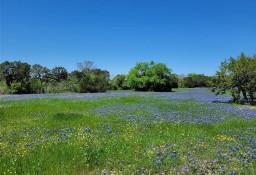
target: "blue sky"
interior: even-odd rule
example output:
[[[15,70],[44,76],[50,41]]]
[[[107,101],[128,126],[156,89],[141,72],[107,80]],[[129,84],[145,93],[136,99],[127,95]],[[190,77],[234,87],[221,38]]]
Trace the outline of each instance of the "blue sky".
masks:
[[[213,75],[222,61],[231,56],[237,57],[241,52],[250,55],[256,54],[256,0],[250,0],[127,0],[21,0],[0,0],[0,62],[7,60],[10,61],[19,60],[33,64],[38,63],[49,68],[56,66],[63,66],[70,71],[76,69],[76,63],[91,59],[99,68],[108,70],[112,76],[121,73],[126,73],[138,62],[154,60],[168,65],[176,74],[203,73],[207,75]]]

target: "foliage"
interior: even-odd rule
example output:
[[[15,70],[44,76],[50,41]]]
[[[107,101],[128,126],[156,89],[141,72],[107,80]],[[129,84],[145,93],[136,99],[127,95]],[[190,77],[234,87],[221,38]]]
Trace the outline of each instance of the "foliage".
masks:
[[[246,56],[245,54],[241,53],[241,55],[236,59],[232,58],[231,56],[229,60],[225,60],[225,61],[221,63],[220,69],[216,74],[214,80],[214,82],[216,94],[223,93],[227,92],[225,91],[230,89],[233,97],[233,101],[239,103],[248,103],[253,104],[255,103],[256,81],[256,57],[254,56],[255,57]]]
[[[171,83],[171,87],[174,88],[179,88],[179,78],[177,74],[171,74],[169,78],[169,79]]]
[[[51,70],[51,74],[53,79],[54,80],[58,82],[62,82],[61,81],[67,80],[68,76],[68,74],[67,70],[63,67],[55,67]]]
[[[30,91],[29,87],[30,73],[30,65],[26,63],[23,63],[19,61],[10,62],[6,61],[0,64],[0,79],[5,82],[8,88],[8,93],[15,93],[19,94],[24,93],[29,93]]]
[[[80,92],[84,92],[82,93],[89,92],[104,92],[109,89],[109,76],[110,76],[108,71],[99,69],[93,69],[88,72],[82,72],[82,76],[80,80],[79,79],[78,90]]]
[[[32,78],[31,79],[31,91],[34,93],[44,93],[45,91],[44,86],[45,88],[45,83],[43,82],[46,82],[48,78],[47,76],[50,74],[50,70],[49,69],[38,64],[36,64],[31,67],[31,71],[30,73]]]
[[[111,81],[111,88],[114,90],[127,90],[129,89],[127,81],[127,76],[123,74],[119,74],[115,76]]]
[[[171,77],[171,69],[170,69],[164,64],[160,63],[156,64],[152,61],[150,62],[145,62],[137,63],[134,68],[131,69],[129,73],[127,78],[128,80],[128,84],[131,88],[136,90],[137,91],[150,91],[148,90],[157,91],[171,91],[173,87],[172,86],[174,82],[172,82],[174,77]]]
[[[184,86],[188,88],[203,87],[210,87],[211,85],[211,77],[206,76],[203,74],[196,74],[192,73],[194,74],[189,74],[183,79],[184,81]]]
[[[0,64],[0,93],[18,94],[29,93],[48,93],[73,92],[104,92],[109,89],[109,73],[108,71],[95,68],[93,61],[86,61],[83,63],[78,63],[79,69],[74,71],[69,74],[65,68],[60,66],[57,66],[50,70],[42,65],[36,64],[31,67],[29,64],[20,62],[21,61],[9,62],[7,61]]]

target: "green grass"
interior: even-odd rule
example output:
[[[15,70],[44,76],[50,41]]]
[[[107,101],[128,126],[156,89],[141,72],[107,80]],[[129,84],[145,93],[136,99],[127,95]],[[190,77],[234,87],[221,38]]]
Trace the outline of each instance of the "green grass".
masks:
[[[185,173],[187,167],[189,170],[187,174],[209,174],[213,171],[218,174],[225,174],[235,172],[243,172],[243,174],[255,174],[256,168],[255,159],[248,162],[241,162],[232,157],[230,161],[216,157],[216,153],[220,150],[224,156],[229,153],[228,143],[235,146],[239,146],[244,143],[233,136],[233,132],[238,131],[246,136],[251,136],[255,138],[256,131],[247,130],[256,127],[256,120],[231,119],[224,122],[212,124],[202,124],[158,121],[148,125],[144,123],[127,121],[115,114],[110,114],[106,116],[102,116],[92,111],[103,106],[119,105],[130,106],[144,104],[149,106],[153,105],[162,110],[174,110],[186,112],[188,108],[196,110],[200,107],[207,107],[207,105],[188,101],[184,101],[175,105],[166,100],[162,99],[156,100],[152,97],[141,97],[129,96],[123,97],[93,100],[63,99],[39,99],[33,100],[0,102],[0,174],[101,174],[106,171],[109,174],[148,174],[165,173],[170,174]],[[143,109],[135,111],[135,114],[139,116],[144,113]],[[247,148],[239,150],[236,154],[243,155]],[[225,169],[221,171],[220,166],[224,165]]]

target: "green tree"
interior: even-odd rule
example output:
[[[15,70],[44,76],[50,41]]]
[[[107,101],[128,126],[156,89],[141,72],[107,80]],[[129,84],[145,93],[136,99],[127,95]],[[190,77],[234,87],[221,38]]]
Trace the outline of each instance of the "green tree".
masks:
[[[108,71],[99,69],[92,69],[92,70],[84,72],[83,73],[82,78],[79,80],[78,91],[83,93],[90,92],[104,92],[109,89],[109,76],[110,76]]]
[[[64,80],[67,80],[68,74],[67,70],[63,67],[54,67],[51,71],[51,72],[52,77],[55,81],[60,82]]]
[[[183,79],[184,83],[184,86],[189,88],[202,87],[208,87],[212,84],[210,83],[211,81],[211,77],[207,76],[206,76],[203,74],[197,74],[191,73],[193,74],[189,74]]]
[[[31,78],[31,83],[32,91],[38,93],[44,93],[44,87],[43,83],[45,79],[46,81],[46,76],[48,75],[50,71],[49,69],[38,64],[34,64],[31,68],[30,75],[31,73],[32,80]]]
[[[127,76],[123,74],[119,74],[115,76],[111,81],[111,83],[112,89],[117,90],[126,90],[130,88],[127,86]]]
[[[150,63],[146,62],[137,63],[134,68],[131,69],[128,74],[128,83],[131,88],[136,90],[137,91],[146,91],[150,89],[150,78],[148,74],[150,69],[151,69],[154,64],[154,63],[152,60]]]
[[[150,87],[151,87],[153,91],[170,91],[172,88],[172,82],[170,81],[171,71],[165,64],[159,63],[153,65],[148,72],[149,79],[150,83]]]
[[[151,62],[147,62],[137,63],[134,68],[131,69],[127,77],[129,86],[133,89],[134,89],[138,91],[149,91],[147,90],[156,91],[171,91],[172,87],[172,83],[171,70],[164,64],[160,63],[156,64],[152,61]]]
[[[216,94],[223,93],[227,92],[225,91],[227,90],[231,90],[231,93],[233,97],[233,101],[235,102],[242,103],[248,103],[248,102],[252,104],[255,103],[256,81],[256,57],[254,56],[255,57],[246,56],[245,54],[241,53],[239,57],[235,59],[231,56],[229,60],[225,60],[225,61],[221,63],[220,70],[216,72],[216,74],[213,81],[214,82]],[[241,97],[242,94],[242,99]]]
[[[6,81],[5,82],[8,88],[8,93],[20,93],[18,94],[25,93],[29,93],[30,91],[30,68],[31,66],[29,64],[18,61],[10,62],[6,61],[0,64],[0,76],[2,81]]]
[[[171,74],[169,78],[169,80],[171,83],[171,87],[174,88],[178,88],[179,86],[179,78],[177,74]]]

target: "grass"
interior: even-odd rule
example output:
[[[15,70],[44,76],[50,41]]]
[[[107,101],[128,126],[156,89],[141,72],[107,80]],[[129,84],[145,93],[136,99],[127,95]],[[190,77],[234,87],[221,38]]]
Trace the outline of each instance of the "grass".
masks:
[[[141,96],[134,95],[122,97],[91,99],[39,99],[16,101],[0,101],[0,173],[5,174],[125,174],[155,174],[159,173],[174,174],[229,174],[233,173],[256,174],[256,153],[255,149],[256,137],[256,122],[254,114],[248,119],[248,111],[243,114],[240,108],[226,104],[221,104],[197,102],[192,99],[178,99],[158,98],[158,94],[149,94]],[[165,93],[173,96],[180,92]],[[191,93],[186,89],[185,95]],[[218,116],[222,119],[214,121]],[[199,118],[194,120],[190,116]],[[229,112],[227,107],[232,108]]]

